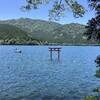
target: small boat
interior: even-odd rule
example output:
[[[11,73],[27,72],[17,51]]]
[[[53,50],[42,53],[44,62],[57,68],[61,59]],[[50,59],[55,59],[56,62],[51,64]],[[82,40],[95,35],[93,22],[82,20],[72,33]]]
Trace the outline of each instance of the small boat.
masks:
[[[21,53],[22,51],[16,48],[15,50],[14,48],[14,52],[17,53]]]

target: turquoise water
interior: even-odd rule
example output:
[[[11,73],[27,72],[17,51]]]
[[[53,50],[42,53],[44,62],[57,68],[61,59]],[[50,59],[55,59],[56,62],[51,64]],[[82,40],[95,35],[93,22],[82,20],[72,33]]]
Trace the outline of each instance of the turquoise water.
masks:
[[[100,53],[100,47],[98,46],[57,46],[62,48],[60,56],[60,60],[57,59],[57,52],[53,52],[53,60],[51,61],[48,47],[52,47],[50,46],[0,46],[0,100],[83,100],[83,99],[85,95],[91,95],[93,94],[92,89],[96,87],[100,86],[100,79],[99,79],[94,76],[95,74],[96,66],[94,62],[96,58]],[[14,53],[15,48],[22,50],[22,53]]]

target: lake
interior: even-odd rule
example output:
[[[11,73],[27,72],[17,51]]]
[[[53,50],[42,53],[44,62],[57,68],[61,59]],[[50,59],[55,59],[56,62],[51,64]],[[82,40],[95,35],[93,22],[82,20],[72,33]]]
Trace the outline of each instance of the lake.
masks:
[[[100,79],[95,77],[96,65],[94,61],[96,59],[97,55],[100,55],[100,47],[98,46],[59,46],[58,47],[62,47],[60,55],[60,60],[57,59],[57,52],[53,52],[53,58],[54,59],[50,60],[50,53],[48,47],[57,47],[57,46],[0,46],[0,100],[83,100],[85,95],[91,95],[93,94],[92,89],[97,87],[100,86]],[[22,50],[22,53],[15,53],[14,50],[16,48]]]

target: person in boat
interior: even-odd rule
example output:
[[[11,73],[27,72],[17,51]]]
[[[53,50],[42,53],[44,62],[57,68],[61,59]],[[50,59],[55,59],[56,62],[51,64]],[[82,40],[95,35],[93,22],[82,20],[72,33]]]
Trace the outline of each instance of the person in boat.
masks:
[[[21,50],[18,50],[17,47],[14,51],[17,53],[21,53]]]

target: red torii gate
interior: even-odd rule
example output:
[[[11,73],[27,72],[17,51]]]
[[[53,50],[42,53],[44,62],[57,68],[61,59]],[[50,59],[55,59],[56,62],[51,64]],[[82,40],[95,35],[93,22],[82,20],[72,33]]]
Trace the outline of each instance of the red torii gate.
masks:
[[[60,48],[58,47],[49,47],[50,54],[50,58],[52,61],[52,51],[58,51],[58,60],[60,57],[61,46]]]

